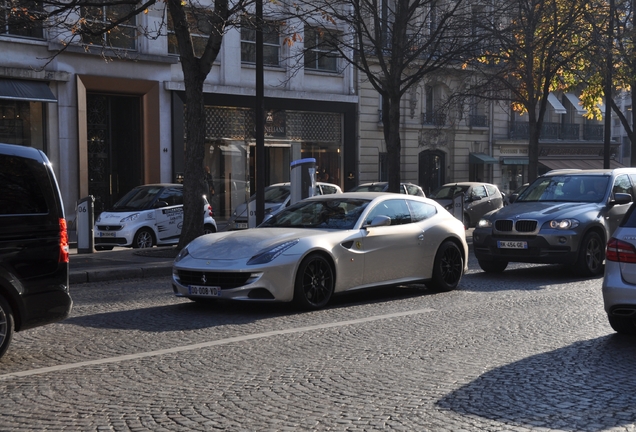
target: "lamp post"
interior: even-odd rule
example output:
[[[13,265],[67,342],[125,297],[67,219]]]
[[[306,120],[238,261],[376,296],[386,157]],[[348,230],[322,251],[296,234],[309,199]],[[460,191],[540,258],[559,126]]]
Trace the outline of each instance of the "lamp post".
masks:
[[[614,0],[610,0],[609,3],[608,41],[607,46],[608,47],[606,68],[605,95],[605,107],[604,130],[604,153],[603,166],[606,170],[610,168],[610,155],[611,149],[610,145],[611,139],[611,112],[612,90],[613,62],[612,58],[613,38],[613,32]]]
[[[256,224],[258,226],[263,221],[265,208],[264,198],[265,178],[265,159],[264,136],[264,97],[263,56],[263,0],[256,0],[256,53],[255,114],[255,138],[256,144],[255,159],[256,213]]]

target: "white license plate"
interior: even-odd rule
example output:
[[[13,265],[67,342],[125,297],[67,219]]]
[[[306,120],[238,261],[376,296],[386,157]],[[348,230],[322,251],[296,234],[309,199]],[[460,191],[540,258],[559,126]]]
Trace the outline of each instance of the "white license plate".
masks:
[[[100,237],[112,237],[112,238],[116,237],[116,233],[114,232],[99,232],[98,235]]]
[[[248,224],[246,223],[235,223],[235,229],[246,229],[248,228]]]
[[[498,248],[513,249],[526,249],[528,248],[527,243],[526,241],[499,241],[497,242]]]
[[[192,286],[192,285],[188,287],[190,295],[200,296],[217,297],[221,297],[221,288],[214,286]]]

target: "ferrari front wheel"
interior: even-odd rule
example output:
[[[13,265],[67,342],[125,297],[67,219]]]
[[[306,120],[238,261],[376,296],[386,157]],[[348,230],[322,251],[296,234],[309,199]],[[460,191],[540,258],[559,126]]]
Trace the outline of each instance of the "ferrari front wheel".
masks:
[[[325,306],[331,298],[334,290],[335,283],[334,272],[328,260],[319,254],[312,254],[307,257],[301,262],[296,275],[294,289],[294,300],[298,306],[307,309],[319,309]]]

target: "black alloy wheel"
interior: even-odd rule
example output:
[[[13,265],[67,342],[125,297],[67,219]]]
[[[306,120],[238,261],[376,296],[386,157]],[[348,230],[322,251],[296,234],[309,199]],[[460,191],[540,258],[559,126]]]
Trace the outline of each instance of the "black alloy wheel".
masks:
[[[457,244],[452,241],[448,240],[441,244],[438,250],[435,258],[431,283],[431,288],[440,291],[450,291],[456,289],[463,275],[464,265],[462,254]]]
[[[319,309],[325,306],[331,298],[334,290],[335,282],[333,269],[327,259],[318,254],[312,254],[305,258],[300,265],[297,272],[294,291],[294,301],[301,307],[307,309]]]

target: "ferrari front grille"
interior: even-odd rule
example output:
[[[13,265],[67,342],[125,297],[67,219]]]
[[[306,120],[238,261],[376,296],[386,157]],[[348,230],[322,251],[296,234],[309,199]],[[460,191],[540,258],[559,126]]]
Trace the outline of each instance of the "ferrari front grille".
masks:
[[[244,272],[209,272],[182,270],[178,270],[178,277],[183,285],[191,285],[214,286],[224,289],[230,289],[244,286],[251,277],[252,273]]]

